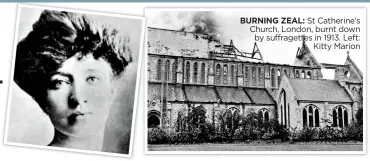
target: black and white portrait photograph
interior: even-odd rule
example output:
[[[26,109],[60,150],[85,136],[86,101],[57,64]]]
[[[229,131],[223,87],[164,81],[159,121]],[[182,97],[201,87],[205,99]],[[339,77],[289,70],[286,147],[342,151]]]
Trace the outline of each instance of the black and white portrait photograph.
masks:
[[[272,8],[146,8],[145,13],[147,20],[146,68],[147,72],[146,133],[146,154],[364,154],[366,141],[364,125],[366,110],[366,80],[366,42],[366,13],[364,8]]]
[[[10,87],[7,115],[7,124],[5,132],[5,144],[32,147],[101,154],[124,156],[130,156],[131,152],[137,94],[140,66],[145,24],[144,17],[93,12],[25,5],[18,5],[18,11],[17,28],[14,40],[14,59],[12,75],[13,82]]]

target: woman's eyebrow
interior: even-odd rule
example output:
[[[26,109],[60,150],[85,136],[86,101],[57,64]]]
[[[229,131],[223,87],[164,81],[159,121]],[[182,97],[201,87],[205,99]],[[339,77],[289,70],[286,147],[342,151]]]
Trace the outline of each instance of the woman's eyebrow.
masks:
[[[68,81],[73,81],[73,77],[72,74],[67,73],[58,71],[52,75],[60,75],[68,78],[70,80]]]

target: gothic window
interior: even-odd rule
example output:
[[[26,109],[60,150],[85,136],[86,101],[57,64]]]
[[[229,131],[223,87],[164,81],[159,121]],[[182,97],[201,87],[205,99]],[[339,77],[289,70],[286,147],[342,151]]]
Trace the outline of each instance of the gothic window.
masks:
[[[315,127],[320,127],[320,124],[319,121],[320,123],[319,118],[319,113],[318,109],[315,109]]]
[[[166,83],[170,78],[170,62],[168,59],[165,64],[165,68],[164,77]]]
[[[270,77],[271,81],[271,86],[274,87],[275,87],[275,83],[276,85],[275,80],[275,72],[274,68],[272,68],[271,73],[271,79]]]
[[[303,127],[307,127],[307,110],[305,109],[304,108],[302,113],[303,121]]]
[[[151,110],[148,114],[148,121],[147,119],[148,123],[148,128],[158,127],[160,124],[160,112],[155,110]]]
[[[185,82],[188,83],[190,82],[190,62],[186,62],[186,67],[185,71],[186,69],[185,74]]]
[[[264,73],[262,71],[261,67],[258,68],[259,80],[259,86],[264,86]]]
[[[265,122],[268,122],[269,120],[269,111],[267,109],[263,108],[264,109],[259,110],[258,114],[260,119]]]
[[[205,63],[202,63],[201,68],[201,83],[205,83]]]
[[[252,67],[252,85],[255,86],[257,85],[256,75],[256,71],[255,67]]]
[[[223,67],[223,84],[227,84],[228,82],[228,67],[226,63]]]
[[[299,72],[300,71],[296,70],[296,78],[299,78]]]
[[[156,78],[157,80],[161,80],[162,70],[162,61],[160,58],[157,62],[157,65],[156,69],[157,67],[156,74]]]
[[[232,129],[235,130],[239,127],[238,125],[240,121],[241,117],[239,113],[239,110],[234,107],[230,108],[225,114],[227,116],[223,116],[226,118],[225,122],[226,120],[226,125],[228,129]]]
[[[316,106],[312,105],[307,105],[303,110],[303,127],[320,127],[320,117],[319,110]]]
[[[333,126],[336,127],[340,127],[342,128],[348,126],[348,119],[349,121],[348,111],[345,107],[341,106],[337,106],[337,107],[333,109]]]
[[[282,89],[282,90],[279,97],[279,101],[281,105],[281,115],[282,119],[281,120],[281,124],[287,126],[288,124],[288,120],[289,122],[288,118],[289,114],[287,111],[286,93],[284,89]]]
[[[198,74],[198,64],[196,61],[193,65],[193,83],[197,84],[195,83],[197,83],[197,80],[198,76],[197,78]]]
[[[281,104],[280,108],[281,114],[281,124],[285,124],[284,123],[283,120],[284,122],[283,117],[283,106]]]
[[[249,73],[247,65],[245,68],[244,77],[244,85],[247,86],[249,85]]]
[[[221,84],[221,68],[220,64],[217,64],[216,67],[216,84]]]
[[[233,86],[235,81],[233,80],[235,80],[234,77],[235,73],[234,75],[234,65],[231,66],[231,72],[230,70],[231,74],[230,72],[231,78],[231,83]]]
[[[177,61],[176,59],[173,63],[172,68],[172,82],[176,83],[177,79]]]
[[[305,72],[303,70],[301,73],[301,78],[305,78]]]
[[[307,73],[307,78],[310,79],[311,79],[311,72],[309,70]]]

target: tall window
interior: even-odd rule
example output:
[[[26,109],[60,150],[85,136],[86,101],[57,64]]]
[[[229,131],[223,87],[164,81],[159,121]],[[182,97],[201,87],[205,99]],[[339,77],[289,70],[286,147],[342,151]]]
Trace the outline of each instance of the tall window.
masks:
[[[227,84],[228,82],[228,66],[225,64],[223,67],[223,84]]]
[[[301,73],[301,78],[305,78],[305,72],[303,70]]]
[[[317,107],[313,105],[307,105],[303,110],[303,127],[320,127],[320,116],[318,107]],[[308,123],[307,121],[308,119]]]
[[[278,80],[278,88],[280,86],[281,78],[281,73],[279,68],[277,72]]]
[[[201,83],[205,83],[205,63],[202,63],[201,68]]]
[[[172,82],[176,83],[177,81],[177,61],[176,59],[173,63],[172,68]]]
[[[247,65],[245,68],[244,75],[244,85],[247,86],[249,85],[249,73]]]
[[[165,64],[165,68],[164,77],[166,83],[169,79],[170,81],[170,62],[168,59]]]
[[[234,82],[235,78],[234,80],[234,65],[231,66],[231,72],[230,70],[231,74],[230,72],[231,78],[231,84],[234,85],[235,80]]]
[[[310,79],[311,79],[311,72],[309,70],[307,73],[307,78]]]
[[[220,64],[217,64],[216,67],[216,84],[221,84],[221,68]]]
[[[271,86],[274,87],[276,86],[275,83],[276,85],[275,80],[275,71],[273,67],[271,70],[271,79],[270,77],[271,81]]]
[[[161,80],[162,74],[162,61],[160,58],[157,62],[157,68],[156,66],[157,69],[156,74],[156,78],[157,80]]]
[[[348,126],[348,119],[349,121],[348,115],[348,111],[345,107],[341,106],[338,106],[333,109],[333,125],[334,127],[338,127],[338,126],[342,128]]]
[[[197,83],[198,73],[198,65],[196,61],[193,65],[193,83]]]
[[[256,72],[256,68],[254,67],[252,67],[252,84],[253,86],[257,86]]]
[[[264,86],[264,73],[262,71],[261,67],[258,68],[259,82],[259,86]]]
[[[263,108],[264,109],[259,110],[258,114],[260,119],[265,122],[268,122],[269,120],[269,111],[267,109]]]
[[[296,75],[295,73],[296,77],[297,78],[301,78],[299,76],[299,72],[300,71],[296,70]]]
[[[185,82],[188,83],[190,82],[190,62],[186,62],[186,67],[185,71],[186,69],[185,74]]]

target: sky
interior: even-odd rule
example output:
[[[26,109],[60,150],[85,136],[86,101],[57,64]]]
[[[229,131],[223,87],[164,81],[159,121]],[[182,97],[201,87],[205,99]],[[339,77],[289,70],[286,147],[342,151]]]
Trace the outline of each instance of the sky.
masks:
[[[146,9],[145,13],[147,18],[147,26],[150,27],[170,29],[175,30],[179,30],[183,27],[191,30],[191,26],[195,14],[200,11],[207,11],[212,13],[207,15],[212,19],[212,24],[216,24],[217,28],[215,33],[220,36],[222,43],[229,44],[231,38],[235,46],[240,50],[248,52],[252,52],[255,39],[255,35],[264,36],[272,36],[277,33],[254,33],[250,32],[250,25],[240,23],[240,18],[243,17],[295,17],[303,19],[310,17],[317,19],[320,17],[340,19],[347,18],[355,18],[360,19],[360,24],[352,25],[354,24],[346,25],[349,27],[360,27],[360,32],[356,35],[360,35],[360,41],[354,43],[360,44],[360,49],[339,50],[339,49],[329,51],[325,50],[314,49],[313,45],[319,41],[306,41],[306,43],[316,58],[319,63],[344,64],[347,56],[347,51],[349,51],[351,59],[354,61],[361,71],[365,74],[366,66],[366,10],[357,8],[346,9],[340,8],[251,8],[213,9],[207,8],[185,9],[178,9],[152,8]],[[264,58],[264,62],[293,65],[298,48],[302,45],[301,41],[290,42],[278,41],[265,41],[261,42],[256,42]],[[280,32],[281,35],[292,36],[307,35],[305,36],[323,35],[329,33],[284,33]],[[324,79],[334,79],[334,71],[328,70],[323,70]],[[313,29],[317,26],[322,27],[328,27],[335,26],[338,28],[343,24],[331,25],[318,24],[314,25],[304,24],[303,27],[311,26]],[[268,24],[262,25],[256,24],[261,27],[270,27],[274,25],[280,29],[283,25],[281,24]],[[285,27],[297,27],[297,24],[284,24]],[[330,33],[331,34],[350,35],[354,33],[337,33]]]

